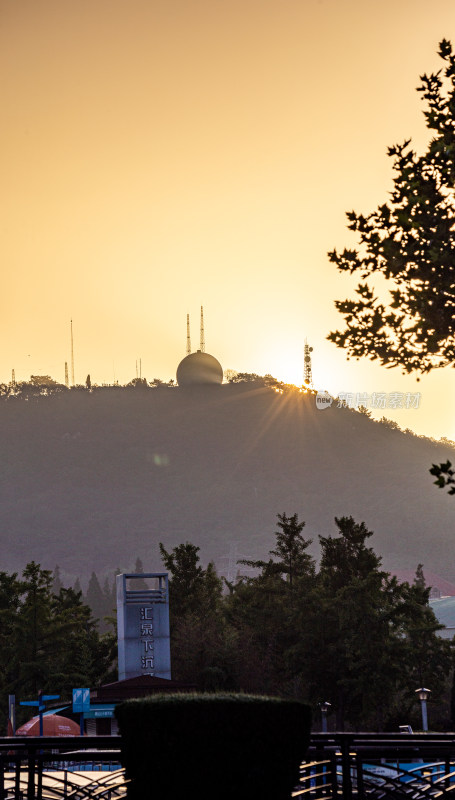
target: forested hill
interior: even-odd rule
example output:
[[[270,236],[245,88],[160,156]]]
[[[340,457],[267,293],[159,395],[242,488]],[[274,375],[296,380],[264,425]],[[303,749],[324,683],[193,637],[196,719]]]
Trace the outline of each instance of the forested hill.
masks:
[[[186,540],[200,546],[203,562],[213,559],[221,572],[234,542],[241,556],[263,559],[274,543],[276,513],[297,514],[306,521],[306,536],[314,538],[313,553],[318,554],[317,535],[335,533],[334,516],[352,515],[376,533],[371,543],[388,568],[415,568],[419,562],[449,580],[455,580],[454,529],[455,500],[436,488],[428,471],[431,463],[455,458],[453,449],[376,423],[363,414],[342,408],[317,409],[314,397],[295,393],[281,394],[247,384],[187,389],[163,387],[154,389],[118,388],[63,392],[26,401],[14,397],[0,401],[1,475],[0,532],[3,570],[21,569],[32,558],[49,569],[59,564],[63,574],[85,578],[95,569],[100,576],[117,568],[132,569],[136,558],[141,557],[146,571],[162,569],[158,551],[159,540],[169,549]]]

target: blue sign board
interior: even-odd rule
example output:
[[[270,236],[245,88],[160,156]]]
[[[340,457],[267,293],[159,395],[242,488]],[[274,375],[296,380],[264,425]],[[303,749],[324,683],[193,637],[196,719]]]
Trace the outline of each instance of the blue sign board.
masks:
[[[114,714],[115,704],[100,704],[92,705],[89,711],[84,712],[84,719],[110,718],[114,718]]]
[[[73,713],[81,713],[90,710],[90,688],[78,688],[73,690],[73,702],[72,707]]]

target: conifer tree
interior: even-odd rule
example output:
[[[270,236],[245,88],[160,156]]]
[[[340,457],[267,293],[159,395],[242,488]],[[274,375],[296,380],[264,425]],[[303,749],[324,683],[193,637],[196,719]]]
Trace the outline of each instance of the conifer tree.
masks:
[[[425,578],[424,574],[423,569],[423,564],[419,563],[416,570],[414,581],[414,586],[419,587],[425,590],[426,584]]]
[[[269,553],[278,560],[270,559],[266,561],[241,559],[238,563],[263,570],[263,575],[285,575],[290,588],[292,588],[298,578],[307,577],[314,574],[314,559],[305,551],[312,543],[311,539],[303,539],[302,532],[306,522],[298,522],[298,514],[289,517],[284,513],[278,515],[278,526],[279,530],[275,532],[276,540],[275,548]]]
[[[165,568],[170,572],[169,590],[171,636],[171,659],[173,666],[173,673],[178,679],[192,681],[201,688],[217,683],[219,688],[226,688],[227,675],[226,666],[228,659],[224,645],[224,626],[221,614],[222,585],[212,562],[205,570],[199,562],[199,548],[187,542],[174,547],[169,553],[160,542],[160,551]]]
[[[356,726],[384,728],[386,721],[406,708],[410,710],[414,701],[412,694],[419,681],[430,682],[436,693],[444,686],[451,659],[451,644],[436,636],[439,626],[428,604],[429,589],[417,585],[401,584],[382,568],[381,559],[366,542],[372,535],[364,523],[356,523],[352,517],[343,517],[335,520],[340,535],[320,538],[322,554],[319,575],[319,607],[310,628],[312,629],[305,656],[312,694],[330,702],[337,715],[337,728],[342,730],[347,719]]]
[[[170,608],[171,620],[179,618],[192,611],[197,610],[202,593],[205,574],[198,555],[200,548],[190,543],[186,542],[175,547],[169,552],[164,548],[163,544],[159,542],[160,553],[164,566],[171,574],[169,585]]]
[[[96,572],[92,571],[85,597],[85,601],[91,609],[95,620],[102,621],[106,611],[106,599],[101,588]]]
[[[23,571],[21,580],[16,575],[0,572],[0,726],[3,726],[8,694],[16,694],[18,699],[35,699],[39,690],[69,696],[75,686],[96,686],[110,674],[115,656],[112,634],[100,637],[89,607],[83,603],[81,592],[62,587],[57,595],[53,593],[53,577],[50,571],[41,569],[39,564],[31,561]]]
[[[17,577],[17,572],[10,575],[5,572],[0,572],[0,702],[0,713],[2,706],[4,709],[8,694],[14,693],[17,681],[16,625],[21,593],[21,584]]]
[[[57,564],[54,569],[52,583],[52,591],[54,595],[58,595],[63,586],[61,579],[60,572],[60,568]]]
[[[15,656],[17,667],[17,684],[33,696],[37,696],[39,689],[49,690],[52,670],[51,666],[54,649],[60,640],[60,632],[52,616],[52,573],[48,570],[42,570],[39,564],[31,561],[22,572],[21,592],[22,596],[15,625]]]
[[[138,590],[146,590],[149,588],[145,580],[140,578],[135,580],[135,588]],[[135,562],[134,573],[139,575],[144,573],[143,564],[140,558],[138,557]]]
[[[104,616],[110,616],[115,615],[116,611],[116,596],[113,596],[112,588],[108,577],[106,577],[104,582],[102,591],[104,599],[103,603],[105,610]]]

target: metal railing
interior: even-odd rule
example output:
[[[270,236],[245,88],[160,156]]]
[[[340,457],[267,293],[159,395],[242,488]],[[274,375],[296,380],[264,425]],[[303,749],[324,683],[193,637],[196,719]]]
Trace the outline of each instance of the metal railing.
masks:
[[[114,800],[125,797],[127,783],[120,762],[120,736],[76,736],[74,737],[17,737],[0,739],[0,800],[87,800],[92,797],[101,800]]]
[[[391,798],[414,800],[455,798],[455,734],[404,734],[334,733],[330,734],[313,734],[307,758],[301,767],[300,783],[291,796],[308,800],[385,800]]]
[[[291,795],[298,800],[447,800],[455,800],[455,734],[389,734],[329,733],[312,735],[307,757],[301,766],[299,784]],[[0,800],[124,800],[128,782],[120,765],[121,736],[77,736],[73,737],[26,737],[0,738]]]

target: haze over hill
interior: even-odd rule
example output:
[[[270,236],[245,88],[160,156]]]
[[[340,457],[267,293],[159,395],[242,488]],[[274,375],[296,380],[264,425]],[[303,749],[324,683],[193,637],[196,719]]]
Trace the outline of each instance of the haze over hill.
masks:
[[[162,569],[157,546],[161,540],[167,549],[187,540],[201,547],[202,561],[214,560],[221,571],[233,542],[237,543],[240,554],[263,559],[274,543],[276,513],[296,513],[307,522],[305,533],[314,540],[311,550],[318,555],[317,535],[335,534],[334,516],[352,515],[376,533],[370,543],[383,557],[385,568],[415,569],[418,563],[450,580],[455,580],[453,515],[455,500],[433,486],[428,466],[454,456],[452,448],[386,427],[359,413],[334,406],[324,411],[317,410],[314,397],[297,393],[280,394],[270,389],[243,384],[204,387],[140,389],[132,388],[76,390],[28,401],[11,398],[0,403],[0,436],[2,442],[0,524],[3,570],[21,569],[31,558],[52,569],[57,562],[65,575],[86,578],[93,569],[102,575],[117,568],[132,570],[136,557],[141,557],[146,571]]]

